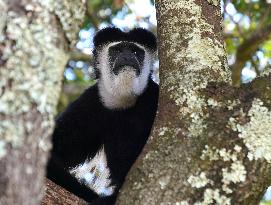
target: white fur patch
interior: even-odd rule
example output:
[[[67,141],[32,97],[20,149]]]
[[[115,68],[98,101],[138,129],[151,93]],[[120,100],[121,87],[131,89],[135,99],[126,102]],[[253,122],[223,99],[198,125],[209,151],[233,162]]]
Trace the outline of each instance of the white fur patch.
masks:
[[[108,196],[112,195],[115,189],[115,186],[112,186],[111,183],[110,175],[110,171],[107,165],[107,161],[106,156],[104,149],[104,147],[102,147],[97,153],[94,158],[90,159],[88,159],[83,163],[69,170],[70,174],[74,176],[80,183],[83,183],[96,193],[101,196]]]
[[[118,108],[124,108],[131,107],[136,101],[137,96],[143,93],[146,87],[148,82],[148,78],[152,68],[153,64],[153,57],[152,53],[147,50],[142,46],[136,43],[135,44],[139,47],[145,51],[143,67],[138,77],[135,72],[135,71],[127,66],[127,69],[124,68],[123,71],[116,75],[112,72],[110,66],[109,61],[109,57],[108,53],[109,47],[110,47],[122,42],[116,42],[108,44],[102,48],[98,55],[98,60],[99,64],[97,66],[101,74],[101,77],[98,82],[99,89],[99,93],[103,103],[105,106],[111,109]]]

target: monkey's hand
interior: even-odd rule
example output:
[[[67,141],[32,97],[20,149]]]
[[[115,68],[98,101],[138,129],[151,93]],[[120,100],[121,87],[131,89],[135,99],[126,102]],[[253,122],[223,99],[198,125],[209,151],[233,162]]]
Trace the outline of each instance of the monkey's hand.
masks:
[[[61,163],[57,158],[56,156],[51,156],[51,157],[47,165],[47,177],[55,183],[69,191],[88,202],[90,202],[98,198],[98,197],[99,196],[86,186],[84,184],[80,184],[76,179],[65,170]]]

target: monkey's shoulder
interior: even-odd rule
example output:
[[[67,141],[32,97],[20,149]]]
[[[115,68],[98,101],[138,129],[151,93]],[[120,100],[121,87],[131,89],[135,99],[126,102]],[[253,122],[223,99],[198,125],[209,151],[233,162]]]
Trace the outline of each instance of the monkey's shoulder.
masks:
[[[151,108],[153,108],[155,111],[157,108],[158,99],[159,93],[159,88],[158,84],[154,82],[154,81],[150,79],[148,83],[148,85],[142,95],[140,96],[139,97],[138,101],[142,103],[137,103],[139,107],[146,106],[150,109]]]
[[[77,99],[70,103],[67,107],[60,115],[57,120],[64,118],[62,117],[71,116],[77,116],[82,118],[84,115],[88,115],[90,113],[94,112],[100,107],[100,103],[99,98],[97,84],[94,85],[86,89]]]

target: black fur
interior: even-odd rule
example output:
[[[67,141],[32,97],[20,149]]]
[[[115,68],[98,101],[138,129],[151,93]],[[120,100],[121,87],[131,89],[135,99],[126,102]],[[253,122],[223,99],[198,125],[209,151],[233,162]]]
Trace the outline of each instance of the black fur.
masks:
[[[99,98],[97,84],[89,88],[61,114],[56,123],[56,127],[53,136],[53,148],[50,160],[48,166],[48,170],[47,177],[82,198],[94,204],[114,204],[117,193],[124,181],[126,175],[132,165],[141,151],[147,140],[151,130],[157,107],[158,87],[150,78],[147,88],[142,95],[138,97],[136,104],[131,108],[124,110],[110,110],[104,107]],[[117,186],[116,193],[108,197],[100,198],[92,191],[83,185],[78,183],[70,174],[63,170],[75,166],[85,161],[87,157],[93,157],[103,143],[108,161],[108,165],[113,180],[113,184]]]
[[[144,92],[138,97],[134,106],[126,109],[109,109],[105,107],[101,101],[97,84],[87,89],[79,98],[69,105],[67,109],[58,117],[53,135],[53,147],[47,168],[47,177],[56,183],[89,202],[93,205],[110,205],[114,204],[118,192],[124,181],[126,175],[129,170],[144,146],[149,136],[156,112],[158,97],[158,85],[153,82],[149,76],[148,84]],[[71,169],[82,163],[87,159],[93,158],[97,152],[103,145],[107,159],[107,164],[110,170],[112,183],[116,188],[113,195],[106,197],[101,197],[86,186],[78,182],[67,170]],[[125,33],[116,28],[107,28],[98,32],[94,39],[95,50],[106,43],[122,40],[130,42],[136,42],[148,48],[151,52],[155,52],[156,46],[156,40],[154,35],[143,29],[135,29],[127,33]],[[100,62],[95,62],[96,65]]]
[[[98,48],[106,44],[111,42],[122,41],[134,42],[140,44],[145,47],[151,50],[156,51],[157,47],[156,38],[153,33],[145,29],[141,28],[136,28],[128,32],[124,32],[119,29],[119,28],[112,27],[108,27],[99,31],[94,38],[94,48]]]

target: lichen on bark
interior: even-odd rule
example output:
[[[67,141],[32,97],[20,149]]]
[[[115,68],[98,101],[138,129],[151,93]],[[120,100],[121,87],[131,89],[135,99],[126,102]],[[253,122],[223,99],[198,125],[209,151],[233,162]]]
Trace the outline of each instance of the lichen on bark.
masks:
[[[55,20],[46,9],[37,3],[29,4],[25,5],[23,12],[33,15],[31,24],[29,18],[10,9],[6,13],[5,20],[6,24],[5,29],[1,32],[3,37],[0,43],[5,45],[1,50],[1,60],[5,63],[0,67],[4,67],[0,70],[1,82],[1,91],[0,112],[2,116],[18,116],[29,112],[35,108],[42,114],[44,114],[43,126],[50,133],[53,123],[53,117],[60,89],[60,81],[66,62],[68,58],[63,49],[65,45],[57,46],[59,40],[59,31],[55,25],[50,23]],[[0,129],[1,139],[15,146],[22,145],[23,141],[22,135],[26,132],[31,132],[33,128],[30,123],[22,121],[16,124],[7,118],[1,122]],[[39,18],[35,18],[34,15],[42,16]],[[12,5],[7,3],[7,7]]]
[[[271,111],[266,107],[265,107],[263,102],[259,98],[255,98],[252,103],[251,107],[247,114],[248,117],[250,118],[248,123],[242,124],[237,123],[235,118],[229,118],[230,124],[233,130],[239,132],[238,137],[243,139],[244,143],[249,151],[247,156],[249,160],[266,159],[270,164],[271,160],[271,146],[270,142],[271,128],[270,124],[271,120]]]
[[[190,115],[194,123],[189,123],[189,135],[194,136],[200,135],[204,126],[202,123],[203,117],[203,107],[207,105],[202,100],[198,92],[200,89],[204,89],[208,84],[210,82],[230,82],[230,73],[226,63],[225,62],[225,49],[219,38],[210,38],[210,35],[216,35],[213,25],[207,22],[201,7],[193,1],[179,2],[170,2],[162,1],[161,18],[168,14],[173,15],[179,12],[179,16],[175,16],[173,20],[170,18],[165,18],[165,25],[161,30],[161,38],[166,40],[160,43],[162,48],[164,43],[167,47],[166,58],[175,64],[176,67],[180,67],[180,69],[175,69],[170,72],[165,72],[162,77],[161,88],[170,92],[170,98],[175,101],[176,105],[180,107],[181,117],[186,117],[186,115]],[[163,35],[168,35],[168,33],[172,33],[169,38],[163,38]]]
[[[54,123],[54,116],[60,90],[63,73],[64,68],[68,59],[67,52],[71,42],[75,41],[80,24],[83,20],[84,14],[84,1],[42,1],[38,0],[30,1],[4,0],[0,2],[1,17],[0,15],[0,122],[0,153],[1,173],[0,182],[6,182],[1,185],[5,191],[0,193],[0,204],[36,204],[41,200],[42,192],[41,190],[44,173],[44,168],[47,157],[47,153],[51,146],[49,137],[52,131]],[[36,182],[35,186],[30,185],[32,180]],[[15,191],[14,186],[17,187]]]
[[[215,6],[218,6],[220,2],[219,0],[207,0],[208,2],[209,3]]]

